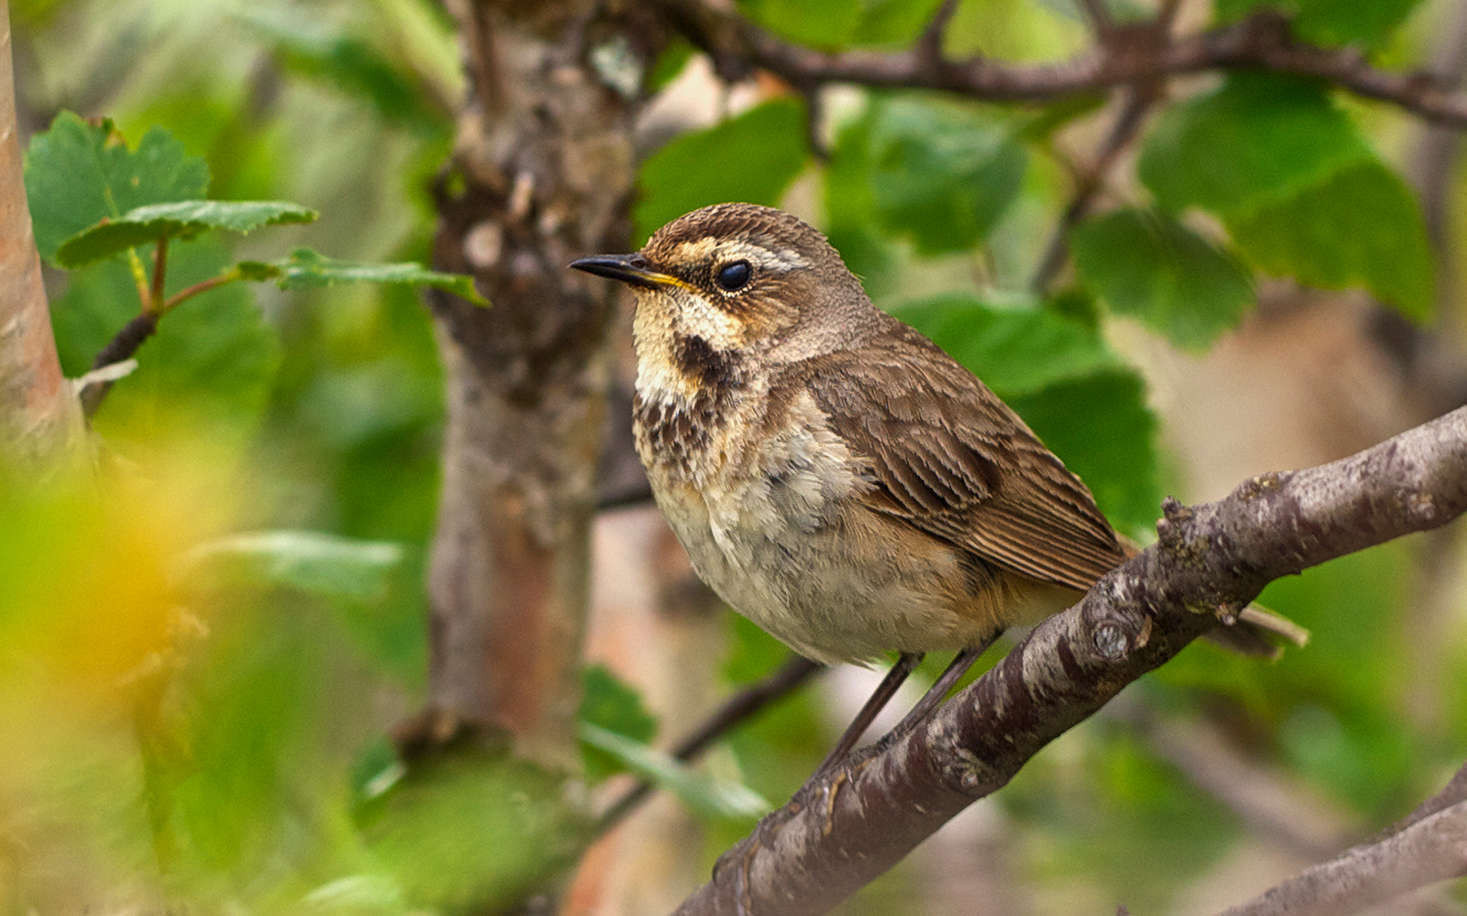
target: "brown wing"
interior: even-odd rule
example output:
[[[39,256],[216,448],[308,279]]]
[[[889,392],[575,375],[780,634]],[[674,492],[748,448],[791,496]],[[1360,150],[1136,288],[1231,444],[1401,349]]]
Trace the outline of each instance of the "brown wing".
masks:
[[[864,471],[874,485],[864,498],[872,509],[901,519],[992,564],[1035,579],[1083,590],[1124,558],[1123,550],[1086,486],[1043,445],[1018,416],[963,367],[918,333],[893,319],[885,334],[857,349],[811,359],[799,373],[836,432],[866,465]]]

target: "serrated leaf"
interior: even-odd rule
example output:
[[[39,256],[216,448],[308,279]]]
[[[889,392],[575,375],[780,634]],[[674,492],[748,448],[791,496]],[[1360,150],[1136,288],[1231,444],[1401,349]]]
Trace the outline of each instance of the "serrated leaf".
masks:
[[[137,207],[116,218],[108,218],[70,237],[59,246],[55,258],[61,266],[72,269],[132,247],[157,241],[162,238],[191,237],[208,230],[219,229],[244,234],[263,226],[288,223],[309,223],[319,216],[315,210],[292,203],[276,201],[234,201],[188,200]]]
[[[639,177],[640,198],[633,211],[637,237],[643,240],[660,226],[693,209],[715,203],[735,201],[772,205],[803,168],[808,157],[804,106],[798,99],[782,98],[767,102],[711,128],[682,135],[660,148],[643,163]]]
[[[714,779],[689,768],[670,756],[653,748],[587,722],[582,722],[578,728],[581,741],[615,758],[628,770],[671,792],[696,812],[706,816],[721,818],[754,819],[769,810],[770,804],[751,789],[741,784]]]
[[[1276,76],[1234,74],[1221,89],[1169,112],[1148,138],[1139,164],[1140,175],[1164,208],[1174,211],[1197,205],[1220,215],[1243,258],[1267,272],[1295,277],[1304,283],[1331,288],[1359,285],[1413,318],[1428,314],[1435,294],[1431,258],[1419,205],[1403,181],[1378,158],[1352,124],[1316,84]]]
[[[967,107],[915,97],[900,96],[879,100],[871,109],[870,145],[871,183],[876,219],[886,232],[911,238],[919,252],[933,254],[969,250],[982,240],[1018,194],[1026,164],[1026,152],[1014,139],[1012,126]]]
[[[146,132],[135,150],[129,149],[110,122],[90,124],[71,112],[63,112],[54,119],[49,129],[33,137],[25,157],[25,181],[37,246],[41,256],[54,263],[57,250],[64,240],[104,219],[114,219],[139,206],[204,197],[210,177],[204,159],[187,155],[182,146],[165,130],[155,127]]]
[[[403,546],[389,542],[357,540],[319,532],[292,530],[274,530],[231,534],[195,546],[180,558],[177,574],[185,582],[203,584],[240,584],[255,587],[285,587],[322,596],[366,600],[386,594],[392,574],[403,561]]]
[[[1204,348],[1237,323],[1253,300],[1252,276],[1238,261],[1180,223],[1162,213],[1126,209],[1086,221],[1071,232],[1070,243],[1079,278],[1111,306],[1115,313],[1133,315],[1184,347]]]
[[[979,377],[1003,398],[1035,392],[1053,384],[1102,371],[1119,368],[1123,365],[1106,346],[1095,329],[1040,308],[998,308],[961,293],[897,305],[891,309],[892,314],[918,329]]]
[[[1434,299],[1434,266],[1418,200],[1400,177],[1378,162],[1369,159],[1287,199],[1226,219],[1235,242],[1246,258],[1265,272],[1291,276],[1311,286],[1336,289],[1360,286],[1413,319],[1422,320],[1431,315]]]
[[[265,322],[260,309],[243,286],[231,284],[206,292],[170,312],[136,354],[139,369],[115,385],[93,422],[104,435],[153,442],[168,423],[189,422],[202,424],[198,435],[216,442],[245,437],[261,417],[282,352],[277,334]],[[82,374],[109,339],[137,313],[137,293],[125,262],[107,259],[70,273],[66,293],[52,303],[52,321],[64,369],[71,376]],[[180,287],[219,275],[228,261],[220,246],[207,239],[173,245],[169,259],[169,274]]]
[[[470,275],[440,273],[411,262],[387,263],[353,262],[329,258],[310,249],[298,248],[287,258],[269,262],[245,261],[235,265],[243,280],[254,282],[272,281],[285,290],[318,288],[344,283],[368,283],[403,284],[438,288],[480,305],[489,304],[478,292]]]
[[[657,720],[643,705],[640,694],[602,665],[590,665],[582,671],[582,698],[579,714],[580,721],[644,744],[653,738],[657,729]],[[583,745],[585,776],[589,782],[596,782],[624,769],[617,758],[591,745]]]
[[[1371,0],[1367,3],[1356,0],[1217,0],[1214,7],[1219,22],[1234,22],[1260,9],[1272,9],[1290,17],[1294,31],[1302,40],[1324,45],[1364,44],[1369,47],[1379,46],[1419,4],[1419,0]]]

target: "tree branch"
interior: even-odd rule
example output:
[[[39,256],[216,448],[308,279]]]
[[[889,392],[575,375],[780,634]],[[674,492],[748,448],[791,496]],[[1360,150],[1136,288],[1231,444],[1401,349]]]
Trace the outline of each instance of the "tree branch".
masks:
[[[920,47],[898,52],[854,51],[827,53],[783,41],[738,17],[694,0],[663,0],[668,21],[710,56],[724,78],[740,78],[753,68],[767,69],[799,87],[839,81],[870,86],[937,89],[991,101],[1049,100],[1179,75],[1221,69],[1258,69],[1325,80],[1355,94],[1393,104],[1432,122],[1467,127],[1467,94],[1455,92],[1429,73],[1396,74],[1371,67],[1359,52],[1350,48],[1323,48],[1295,40],[1287,20],[1273,13],[1259,13],[1230,26],[1158,42],[1104,44],[1062,62],[1036,65],[1008,64],[977,56],[958,61],[929,60]]]
[[[1189,509],[1170,499],[1158,527],[1160,541],[1105,576],[1079,604],[1041,624],[1003,660],[941,710],[929,723],[802,791],[723,859],[730,864],[684,903],[679,912],[693,914],[774,911],[789,913],[824,911],[888,868],[964,807],[1000,788],[1042,747],[1102,706],[1128,684],[1173,657],[1192,640],[1251,601],[1269,581],[1402,535],[1441,526],[1467,509],[1467,407],[1345,459],[1310,469],[1261,475],[1245,482],[1222,501]],[[1458,825],[1457,814],[1440,813],[1417,826]]]
[[[675,759],[686,762],[697,758],[720,738],[768,706],[796,690],[817,673],[826,670],[825,666],[793,653],[783,665],[765,678],[747,686],[731,696],[718,707],[695,729],[675,745],[671,752]],[[652,782],[640,781],[610,805],[598,820],[593,833],[598,836],[611,829],[648,797],[654,788]]]
[[[1407,826],[1377,843],[1355,847],[1327,862],[1312,867],[1274,887],[1253,900],[1225,911],[1224,916],[1316,916],[1355,912],[1432,883],[1467,875],[1467,802],[1459,802]]]

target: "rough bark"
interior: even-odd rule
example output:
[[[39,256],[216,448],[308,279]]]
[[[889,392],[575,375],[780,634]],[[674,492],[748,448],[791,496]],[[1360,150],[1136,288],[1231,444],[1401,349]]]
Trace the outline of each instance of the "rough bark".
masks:
[[[1040,625],[1001,662],[946,706],[926,725],[806,789],[725,857],[713,880],[686,900],[679,912],[691,914],[750,912],[823,912],[884,871],[964,807],[1002,787],[1043,746],[1102,706],[1131,682],[1168,660],[1227,613],[1247,605],[1269,581],[1395,537],[1441,526],[1467,509],[1467,407],[1345,459],[1306,470],[1267,474],[1248,480],[1222,501],[1189,509],[1170,501],[1158,526],[1160,541],[1103,578],[1078,605]]]
[[[17,133],[8,0],[0,0],[0,448],[25,464],[50,465],[80,434],[82,427],[78,403],[60,370],[22,176],[22,156]]]
[[[564,268],[577,255],[627,246],[625,211],[635,175],[631,131],[633,102],[615,92],[587,62],[617,28],[593,2],[499,3],[465,1],[449,5],[459,22],[473,95],[460,116],[457,148],[438,188],[439,223],[433,260],[439,269],[471,272],[493,307],[485,310],[442,293],[430,296],[446,377],[448,411],[439,517],[430,566],[430,709],[416,738],[436,742],[463,732],[504,729],[514,735],[519,752],[547,763],[567,764],[575,759],[574,720],[588,587],[589,541],[604,395],[603,339],[609,312],[608,292]]]

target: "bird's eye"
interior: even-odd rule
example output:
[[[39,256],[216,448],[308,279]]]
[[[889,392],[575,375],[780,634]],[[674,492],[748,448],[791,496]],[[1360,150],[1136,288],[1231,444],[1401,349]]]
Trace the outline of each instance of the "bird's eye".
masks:
[[[751,266],[747,260],[738,260],[723,265],[718,268],[715,275],[716,284],[722,289],[731,292],[739,290],[748,284],[752,274]]]

